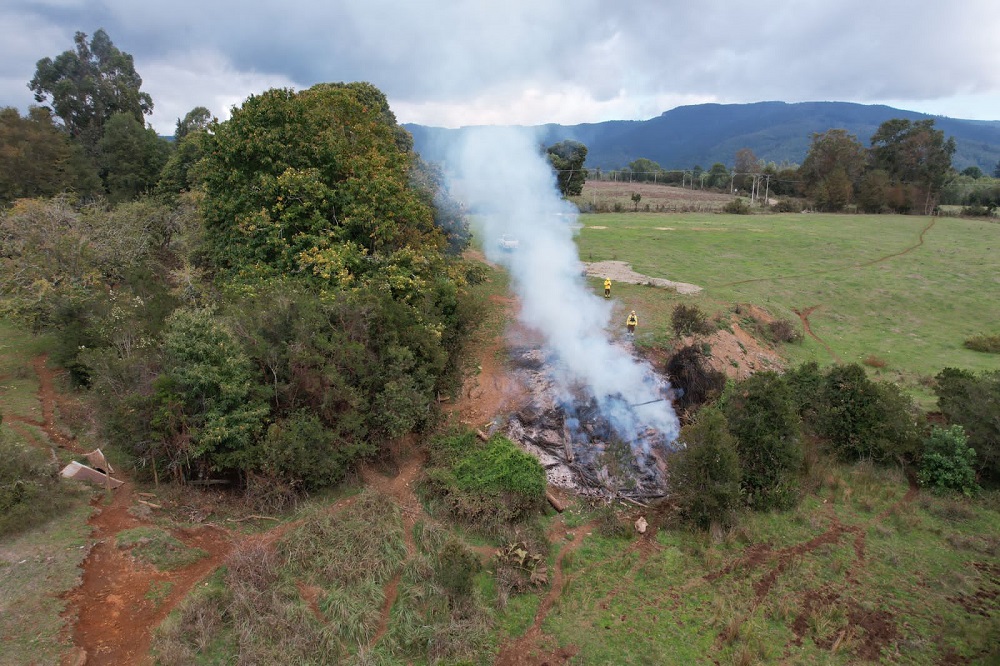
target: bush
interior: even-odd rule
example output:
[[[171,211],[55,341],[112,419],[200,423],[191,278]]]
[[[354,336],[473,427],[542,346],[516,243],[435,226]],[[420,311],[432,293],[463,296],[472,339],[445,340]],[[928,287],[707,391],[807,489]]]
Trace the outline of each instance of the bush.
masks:
[[[437,580],[446,591],[454,598],[463,598],[468,596],[472,589],[473,578],[481,570],[481,562],[477,554],[456,539],[452,539],[445,543],[437,554],[435,570]]]
[[[954,490],[970,497],[974,495],[978,489],[975,478],[976,451],[967,445],[968,439],[962,426],[954,425],[946,429],[935,426],[924,443],[924,449],[918,478],[921,485],[930,487],[939,492]]]
[[[352,440],[338,441],[337,433],[325,427],[316,415],[303,409],[269,426],[260,454],[263,469],[276,472],[279,478],[289,479],[301,484],[307,491],[335,485],[343,479],[349,467],[360,454]]]
[[[731,214],[748,215],[751,211],[749,203],[744,198],[736,198],[723,206],[723,212]]]
[[[815,361],[810,361],[788,371],[784,376],[786,382],[791,389],[792,399],[801,418],[804,429],[815,432],[817,421],[821,390],[824,380],[823,374]]]
[[[715,398],[723,392],[726,380],[725,374],[710,367],[702,350],[692,345],[682,348],[670,358],[664,368],[673,386],[681,391],[681,395],[675,399],[675,404],[682,409],[697,407]]]
[[[673,308],[671,320],[673,331],[677,337],[683,337],[688,335],[707,334],[711,332],[712,328],[707,321],[705,314],[696,306],[692,305],[679,304]]]
[[[42,524],[65,507],[70,499],[70,491],[60,487],[57,469],[48,463],[47,457],[39,450],[25,448],[9,441],[0,432],[0,537],[16,533]]]
[[[726,416],[729,430],[735,438],[742,474],[741,486],[748,505],[758,511],[790,508],[797,502],[798,490],[797,472],[802,462],[803,455],[800,439],[800,422],[790,388],[782,377],[773,372],[760,372],[739,383],[726,393],[721,408]]]
[[[935,392],[938,398],[938,407],[950,423],[963,426],[970,445],[977,453],[979,471],[995,482],[1000,480],[1000,421],[997,417],[1000,412],[1000,370],[987,371],[977,374],[962,369],[946,368],[936,376]]]
[[[800,341],[802,338],[802,334],[793,323],[786,319],[780,319],[768,323],[768,331],[772,340],[776,342],[783,342],[787,343]]]
[[[991,335],[982,334],[968,339],[962,344],[967,348],[971,350],[987,353],[1000,353],[1000,335],[997,334]]]
[[[687,446],[673,456],[670,468],[670,480],[679,515],[683,521],[706,530],[714,523],[724,526],[732,525],[735,521],[736,512],[741,500],[740,485],[741,472],[735,442],[728,429],[724,414],[715,407],[706,407],[699,412],[695,422],[683,428],[678,441]]]
[[[919,447],[918,434],[913,403],[897,386],[884,382],[874,382],[868,378],[863,368],[857,364],[833,366],[827,373],[820,389],[820,401],[818,419],[818,432],[832,443],[840,456],[845,459],[870,459],[883,462],[895,457],[914,457]]]
[[[431,440],[431,467],[427,470],[426,491],[443,502],[453,516],[483,528],[495,528],[507,523],[520,521],[543,507],[546,480],[544,470],[536,458],[522,451],[506,437],[495,436],[483,445],[472,431],[459,431]]]
[[[797,200],[785,198],[779,200],[771,206],[771,211],[778,213],[801,213],[803,209],[802,203]]]

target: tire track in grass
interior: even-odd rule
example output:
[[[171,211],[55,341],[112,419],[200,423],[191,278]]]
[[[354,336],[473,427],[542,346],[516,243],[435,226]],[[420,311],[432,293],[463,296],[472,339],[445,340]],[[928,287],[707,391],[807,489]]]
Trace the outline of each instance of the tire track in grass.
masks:
[[[841,359],[826,342],[817,336],[811,327],[809,320],[809,316],[821,306],[819,304],[800,310],[793,307],[792,310],[800,319],[803,325],[805,332],[822,346],[837,363],[841,363]]]
[[[936,224],[937,218],[931,218],[930,222],[922,229],[916,243],[901,250],[890,254],[881,256],[871,260],[834,268],[812,271],[790,275],[754,278],[729,282],[716,285],[712,285],[713,289],[752,283],[802,278],[871,266],[909,253],[923,245],[925,234]]]

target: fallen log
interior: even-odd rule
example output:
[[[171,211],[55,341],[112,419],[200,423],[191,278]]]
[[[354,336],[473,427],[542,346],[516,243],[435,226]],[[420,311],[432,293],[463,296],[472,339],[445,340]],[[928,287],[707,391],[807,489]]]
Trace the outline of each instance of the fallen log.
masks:
[[[561,513],[565,511],[566,505],[552,494],[550,491],[546,490],[545,495],[546,498],[549,503],[557,512]]]
[[[481,440],[485,442],[488,441],[489,437],[481,430],[477,428],[476,433],[477,437]]]

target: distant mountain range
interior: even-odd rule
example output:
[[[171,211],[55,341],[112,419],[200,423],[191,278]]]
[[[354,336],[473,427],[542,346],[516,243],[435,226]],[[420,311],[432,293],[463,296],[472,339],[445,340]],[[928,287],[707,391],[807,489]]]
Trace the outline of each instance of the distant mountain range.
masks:
[[[749,147],[757,157],[768,162],[802,164],[814,135],[834,128],[845,129],[865,146],[870,145],[870,138],[884,121],[896,118],[913,120],[934,119],[935,126],[957,142],[952,164],[958,170],[977,165],[985,174],[992,174],[1000,159],[1000,121],[977,121],[935,116],[883,106],[838,102],[807,102],[803,103],[761,102],[748,104],[704,104],[678,107],[646,121],[614,121],[566,126],[554,124],[537,126],[541,142],[548,145],[567,139],[579,141],[588,147],[586,167],[610,169],[623,167],[638,158],[649,158],[665,169],[688,169],[698,164],[706,169],[718,161],[732,168],[737,150]],[[428,161],[447,162],[442,146],[469,128],[448,129],[404,123],[413,136],[416,150]]]

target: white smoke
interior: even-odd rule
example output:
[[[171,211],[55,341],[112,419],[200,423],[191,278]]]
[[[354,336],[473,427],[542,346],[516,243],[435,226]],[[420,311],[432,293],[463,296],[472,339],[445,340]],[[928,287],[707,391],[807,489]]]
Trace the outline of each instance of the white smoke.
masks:
[[[636,444],[646,440],[641,435],[652,428],[669,444],[675,440],[680,426],[666,394],[669,387],[646,362],[639,361],[622,344],[614,344],[608,332],[613,303],[594,294],[587,286],[573,237],[578,226],[576,208],[559,197],[556,177],[531,131],[512,128],[483,128],[463,132],[461,143],[453,149],[448,169],[453,172],[451,190],[476,214],[487,258],[506,267],[521,305],[519,316],[523,323],[543,334],[552,377],[571,403],[571,391],[583,390],[592,396],[621,439]],[[497,241],[506,233],[519,242],[517,250],[503,250]]]

